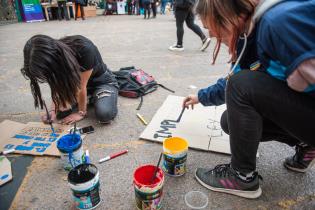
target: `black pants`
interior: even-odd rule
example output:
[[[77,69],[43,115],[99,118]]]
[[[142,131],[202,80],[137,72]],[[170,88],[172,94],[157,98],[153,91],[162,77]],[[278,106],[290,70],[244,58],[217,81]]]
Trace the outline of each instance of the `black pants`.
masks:
[[[197,34],[201,39],[202,40],[204,40],[206,37],[201,30],[199,26],[194,23],[194,15],[191,9],[180,9],[176,8],[175,13],[176,22],[177,32],[177,45],[182,45],[183,43],[184,27],[184,23],[185,21],[188,28],[189,28]]]
[[[105,85],[100,85],[92,88],[88,88],[89,104],[93,104],[95,113],[95,115],[98,121],[102,123],[107,123],[114,119],[116,116],[118,111],[117,106],[118,90],[114,85],[106,84],[108,85],[103,84]],[[74,112],[78,111],[77,109],[77,105],[73,105],[71,109],[64,111],[58,112],[57,115],[57,119],[62,119]]]
[[[144,18],[148,17],[149,19],[150,17],[150,2],[145,2],[143,3],[144,11]]]
[[[58,19],[61,20],[62,18],[61,10],[63,7],[63,15],[67,21],[68,19],[69,21],[69,16],[66,5],[66,1],[58,1]]]
[[[303,93],[299,93],[289,88],[286,83],[271,77],[265,73],[244,70],[232,76],[228,82],[226,92],[226,97],[227,111],[222,114],[221,121],[221,126],[224,131],[230,135],[230,144],[232,156],[231,163],[232,167],[240,172],[247,173],[256,169],[256,155],[258,148],[260,142],[275,140],[293,146],[298,143],[303,142],[309,145],[315,146],[315,98]]]
[[[157,11],[156,5],[156,1],[153,1],[151,4],[152,11],[153,15],[153,17],[156,17],[156,12],[157,14],[156,10]]]

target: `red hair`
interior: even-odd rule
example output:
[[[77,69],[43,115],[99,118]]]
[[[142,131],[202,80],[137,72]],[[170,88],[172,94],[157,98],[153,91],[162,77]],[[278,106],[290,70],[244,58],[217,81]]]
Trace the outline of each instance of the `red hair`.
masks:
[[[205,23],[207,23],[209,28],[213,34],[217,38],[217,42],[213,54],[213,65],[215,62],[217,57],[220,50],[222,39],[222,31],[229,33],[231,33],[232,37],[230,43],[228,44],[229,52],[231,56],[231,61],[235,61],[237,56],[237,43],[240,35],[245,32],[246,28],[246,24],[247,20],[250,20],[254,12],[256,5],[255,0],[199,0],[196,4],[195,11]]]

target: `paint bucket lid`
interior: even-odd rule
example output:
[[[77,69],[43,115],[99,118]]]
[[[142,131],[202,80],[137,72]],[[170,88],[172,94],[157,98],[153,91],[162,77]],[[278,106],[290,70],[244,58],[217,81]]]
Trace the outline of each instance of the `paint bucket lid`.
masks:
[[[185,139],[178,137],[169,137],[171,138],[166,138],[163,142],[163,151],[168,154],[174,154],[181,153],[188,150],[188,143]]]
[[[76,134],[68,134],[61,137],[57,142],[57,147],[59,151],[65,153],[69,153],[74,151],[81,147],[82,141],[80,135],[75,133]]]
[[[186,192],[185,198],[185,202],[188,207],[192,209],[205,209],[208,205],[208,198],[206,194],[200,191],[191,191],[187,193]]]
[[[156,166],[152,165],[144,165],[137,168],[134,173],[134,183],[137,187],[141,188],[142,187],[154,187],[158,186],[158,188],[163,186],[164,180],[164,174],[161,168],[158,168],[155,179],[151,182]]]

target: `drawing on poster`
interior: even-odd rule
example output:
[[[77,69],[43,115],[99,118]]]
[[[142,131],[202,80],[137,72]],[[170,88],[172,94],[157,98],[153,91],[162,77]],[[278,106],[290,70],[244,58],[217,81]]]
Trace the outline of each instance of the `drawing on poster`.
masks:
[[[53,134],[50,127],[39,127],[29,126],[31,127],[26,127],[10,138],[21,141],[17,145],[15,140],[14,143],[5,144],[4,149],[13,149],[13,148],[17,151],[31,151],[37,153],[44,153],[58,138],[64,131],[64,129],[60,128],[56,128],[55,133]]]
[[[176,129],[178,123],[180,123],[180,121],[184,112],[185,109],[183,109],[179,116],[177,120],[170,120],[166,119],[160,122],[160,129],[156,131],[153,137],[156,139],[157,138],[167,138],[172,137],[172,129]],[[209,139],[209,146],[211,141],[211,140],[217,137],[222,137],[223,135],[223,131],[221,127],[220,122],[214,119],[210,118],[208,119],[208,123],[206,127],[210,130],[210,134],[208,135]],[[216,111],[217,107],[215,105],[214,110],[215,108],[214,114],[214,118],[216,118]]]

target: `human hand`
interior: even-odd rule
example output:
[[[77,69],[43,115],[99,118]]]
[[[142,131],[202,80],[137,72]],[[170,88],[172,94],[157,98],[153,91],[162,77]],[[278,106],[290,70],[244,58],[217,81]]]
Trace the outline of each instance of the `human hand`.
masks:
[[[69,115],[63,119],[62,119],[61,123],[63,124],[67,124],[68,125],[79,121],[83,119],[84,117],[84,116],[78,113],[73,113]]]
[[[193,110],[194,106],[194,105],[199,103],[199,101],[198,96],[194,95],[190,95],[188,96],[183,100],[183,104],[182,106],[188,109],[189,107],[190,105]]]
[[[48,124],[52,122],[55,122],[56,120],[56,112],[53,110],[49,111],[49,113],[50,117],[48,117],[46,112],[42,114],[41,115],[41,119],[43,123]]]

